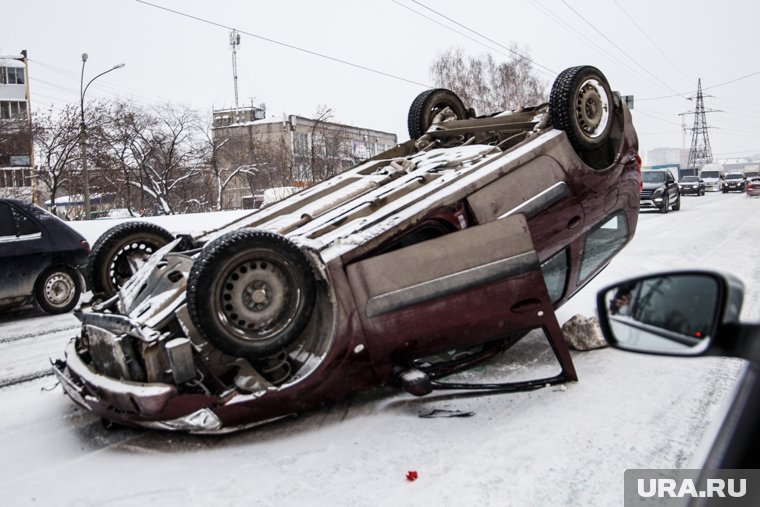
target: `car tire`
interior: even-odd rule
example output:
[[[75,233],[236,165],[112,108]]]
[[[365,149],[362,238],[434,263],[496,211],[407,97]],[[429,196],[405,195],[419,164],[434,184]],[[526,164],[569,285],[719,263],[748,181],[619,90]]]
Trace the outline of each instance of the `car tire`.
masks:
[[[299,247],[283,236],[271,232],[251,229],[242,229],[217,238],[203,249],[194,263],[188,279],[187,304],[192,321],[207,340],[221,350],[238,357],[259,358],[279,352],[298,338],[310,320],[315,303],[316,293],[315,281],[309,260]]]
[[[101,294],[107,299],[114,295],[133,273],[130,261],[138,257],[145,258],[174,239],[172,234],[160,226],[146,222],[125,222],[114,227],[105,232],[94,244],[88,259],[86,274],[89,287],[95,294]]]
[[[555,79],[551,90],[549,104],[550,121],[554,127],[564,131],[575,150],[579,152],[585,152],[598,149],[606,143],[612,128],[613,118],[614,99],[606,78],[599,70],[591,66],[579,66],[566,69]]]
[[[676,199],[675,203],[672,206],[672,210],[675,211],[679,211],[681,206],[680,194],[679,194]]]
[[[66,266],[60,266],[47,269],[38,278],[35,284],[34,292],[36,305],[47,314],[57,314],[69,312],[77,305],[82,292],[80,276],[74,269]]]
[[[667,194],[664,196],[664,200],[663,204],[660,209],[660,213],[665,214],[669,213],[670,204],[669,197]]]
[[[426,133],[432,124],[435,115],[447,107],[450,108],[459,120],[468,118],[468,113],[466,107],[458,96],[450,90],[439,88],[424,91],[415,98],[410,107],[408,114],[408,131],[411,139],[417,139]]]

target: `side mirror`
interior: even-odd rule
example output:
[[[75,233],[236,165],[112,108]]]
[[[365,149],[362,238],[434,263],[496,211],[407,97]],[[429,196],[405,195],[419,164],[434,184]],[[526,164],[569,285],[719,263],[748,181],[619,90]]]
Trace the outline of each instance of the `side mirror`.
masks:
[[[603,334],[612,346],[626,350],[667,355],[690,356],[706,354],[710,349],[710,354],[743,355],[732,349],[727,336],[719,338],[721,343],[718,347],[712,347],[720,333],[735,335],[730,325],[738,326],[738,317],[741,306],[743,288],[741,282],[733,277],[710,272],[688,271],[651,275],[624,281],[600,291],[597,298],[597,307]]]

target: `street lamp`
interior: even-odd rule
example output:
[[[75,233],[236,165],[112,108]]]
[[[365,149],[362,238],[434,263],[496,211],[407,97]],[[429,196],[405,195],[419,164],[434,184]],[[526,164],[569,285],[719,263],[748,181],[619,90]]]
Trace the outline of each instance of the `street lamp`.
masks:
[[[81,113],[80,132],[80,146],[82,158],[82,168],[84,183],[83,187],[84,201],[84,208],[86,220],[91,218],[91,211],[89,187],[89,179],[86,142],[86,128],[84,112],[84,102],[86,92],[91,83],[100,77],[114,70],[124,67],[125,63],[120,63],[90,79],[86,86],[83,86],[84,82],[84,72],[85,64],[88,58],[88,53],[82,53],[82,68],[80,82],[80,109]]]

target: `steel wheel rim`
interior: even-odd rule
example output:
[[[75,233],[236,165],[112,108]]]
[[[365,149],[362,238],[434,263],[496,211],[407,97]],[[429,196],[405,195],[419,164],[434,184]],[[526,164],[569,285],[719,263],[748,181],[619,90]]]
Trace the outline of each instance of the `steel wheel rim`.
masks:
[[[125,281],[132,277],[147,260],[154,251],[154,246],[145,242],[133,242],[121,247],[114,256],[108,268],[109,281],[116,290],[123,285]]]
[[[45,280],[44,290],[45,300],[52,306],[59,308],[65,307],[66,305],[70,304],[74,297],[76,290],[76,284],[72,277],[65,273],[57,272]]]
[[[586,79],[579,88],[575,106],[575,115],[581,132],[589,138],[594,139],[599,138],[605,131],[610,120],[609,113],[609,99],[603,85],[596,79]]]
[[[292,264],[284,258],[271,252],[248,252],[229,263],[229,267],[222,272],[213,295],[215,313],[222,326],[234,336],[245,341],[258,343],[265,342],[277,335],[291,323],[297,315],[303,296],[298,287]]]

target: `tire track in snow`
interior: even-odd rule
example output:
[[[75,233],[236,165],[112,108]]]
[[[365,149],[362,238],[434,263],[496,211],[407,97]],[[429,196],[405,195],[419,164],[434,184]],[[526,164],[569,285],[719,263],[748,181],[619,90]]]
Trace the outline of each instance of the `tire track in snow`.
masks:
[[[39,325],[23,328],[23,332],[6,334],[7,326],[0,327],[0,332],[3,336],[0,346],[0,388],[6,387],[33,380],[52,374],[49,358],[54,358],[62,356],[66,344],[76,333],[76,325],[60,325],[47,329]]]

